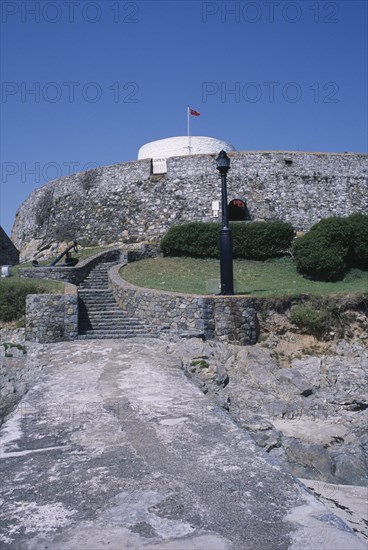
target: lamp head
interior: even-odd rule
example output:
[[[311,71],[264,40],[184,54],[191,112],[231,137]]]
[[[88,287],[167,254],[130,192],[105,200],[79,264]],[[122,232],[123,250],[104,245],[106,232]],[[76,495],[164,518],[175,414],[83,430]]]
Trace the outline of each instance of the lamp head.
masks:
[[[216,160],[217,164],[217,169],[219,170],[220,174],[226,174],[230,168],[230,159],[224,150],[221,150]]]

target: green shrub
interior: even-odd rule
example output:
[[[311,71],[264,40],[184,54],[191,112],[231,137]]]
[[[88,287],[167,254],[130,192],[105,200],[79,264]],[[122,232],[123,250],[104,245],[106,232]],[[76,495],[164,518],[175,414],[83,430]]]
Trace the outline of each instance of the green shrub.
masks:
[[[207,357],[205,356],[203,356],[203,357],[195,359],[192,360],[190,364],[191,366],[195,366],[199,368],[209,368],[210,365],[209,364],[207,360],[206,361]]]
[[[167,256],[177,256],[204,257],[219,258],[219,232],[220,226],[216,223],[193,222],[185,224],[171,227],[162,239],[160,244],[162,252]]]
[[[302,305],[298,306],[294,306],[291,311],[290,316],[290,321],[304,331],[315,336],[322,336],[326,331],[328,327],[328,312],[324,309],[317,309],[313,306]]]
[[[333,281],[341,278],[347,267],[358,267],[368,269],[368,216],[361,214],[354,214],[347,218],[333,217],[323,219],[312,227],[308,233],[294,242],[294,252],[296,265],[299,272],[315,280]]]
[[[46,291],[41,286],[41,285],[34,282],[20,279],[9,279],[5,278],[1,280],[0,289],[0,321],[6,322],[20,319],[25,315],[26,301],[26,296],[29,294],[42,293]]]
[[[347,220],[351,229],[351,238],[348,256],[348,264],[354,267],[359,267],[363,269],[368,269],[368,215],[356,213],[348,217]]]
[[[330,281],[338,280],[343,274],[347,264],[345,260],[348,250],[348,246],[331,245],[326,236],[315,231],[311,231],[295,241],[293,249],[297,270],[301,273],[315,280]]]
[[[255,222],[244,224],[232,224],[233,234],[233,247],[234,257],[245,258],[260,260],[276,257],[286,252],[291,246],[292,241],[294,237],[294,228],[288,223],[277,221],[271,221],[269,222]]]
[[[274,257],[280,255],[290,248],[294,233],[292,226],[288,223],[277,221],[269,222],[231,223],[233,246],[233,254],[235,258],[244,258],[260,260]],[[161,249],[164,255],[219,258],[220,254],[219,247],[219,235],[220,225],[216,223],[194,222],[171,227],[161,241]]]
[[[325,239],[327,244],[337,247],[348,247],[352,236],[352,228],[347,218],[337,217],[329,217],[321,220],[310,228],[310,232],[317,233]]]

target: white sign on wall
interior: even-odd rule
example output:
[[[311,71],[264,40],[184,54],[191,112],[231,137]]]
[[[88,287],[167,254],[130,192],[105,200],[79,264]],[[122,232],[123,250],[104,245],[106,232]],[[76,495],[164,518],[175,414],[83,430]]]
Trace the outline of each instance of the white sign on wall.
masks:
[[[213,217],[219,217],[219,201],[212,201],[212,207]]]
[[[154,158],[153,159],[153,174],[160,174],[167,173],[167,168],[166,157],[156,157]]]

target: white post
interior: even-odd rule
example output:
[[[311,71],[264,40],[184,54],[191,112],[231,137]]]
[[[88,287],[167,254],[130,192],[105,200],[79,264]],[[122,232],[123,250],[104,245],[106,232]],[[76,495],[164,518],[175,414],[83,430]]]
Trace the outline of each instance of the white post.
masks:
[[[187,106],[187,122],[188,140],[188,155],[190,155],[191,147],[190,129],[190,108],[191,107]]]

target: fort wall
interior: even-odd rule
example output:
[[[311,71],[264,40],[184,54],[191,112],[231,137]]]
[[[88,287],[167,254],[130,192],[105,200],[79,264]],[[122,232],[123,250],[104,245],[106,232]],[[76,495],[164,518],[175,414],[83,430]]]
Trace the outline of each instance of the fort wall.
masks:
[[[76,239],[87,245],[101,245],[118,242],[158,241],[171,225],[193,221],[214,221],[211,202],[221,200],[221,188],[219,175],[216,169],[216,155],[208,154],[167,158],[167,173],[158,175],[152,173],[152,159],[147,159],[108,166],[54,180],[34,191],[18,209],[12,233],[12,240],[20,251],[40,245],[51,239],[60,241]],[[228,175],[228,201],[237,198],[246,200],[251,219],[278,219],[290,222],[296,230],[307,230],[320,219],[330,216],[347,216],[354,212],[368,212],[368,155],[352,153],[253,152],[230,152],[231,168]]]

